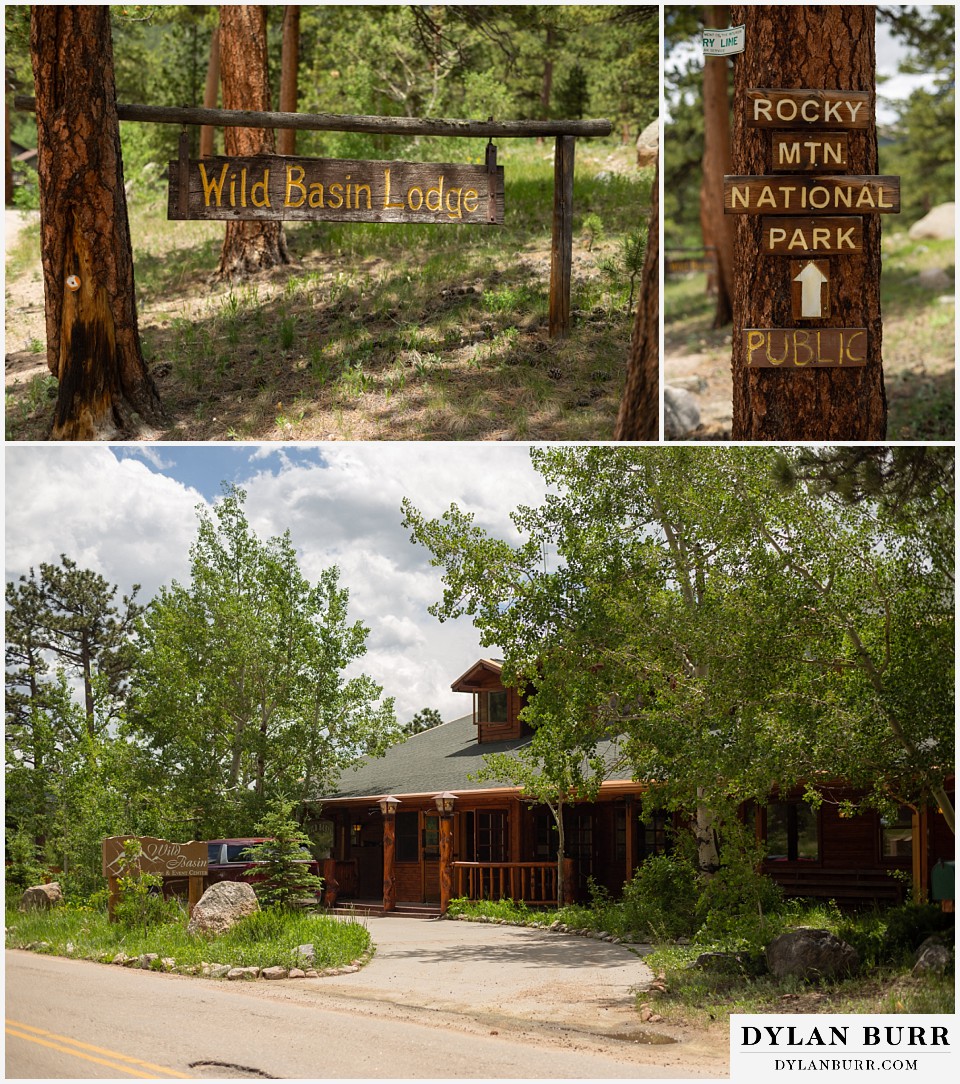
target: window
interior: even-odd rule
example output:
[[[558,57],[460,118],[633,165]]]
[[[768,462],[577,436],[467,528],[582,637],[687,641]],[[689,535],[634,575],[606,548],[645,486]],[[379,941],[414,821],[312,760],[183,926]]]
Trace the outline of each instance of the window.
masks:
[[[886,858],[903,858],[912,856],[913,816],[912,810],[906,806],[900,806],[894,815],[881,818],[881,857]]]
[[[670,854],[672,850],[668,837],[667,831],[671,824],[671,815],[666,811],[658,810],[653,812],[647,820],[640,822],[641,833],[640,838],[640,860],[655,855]]]
[[[486,694],[487,702],[487,721],[491,723],[508,723],[508,716],[507,693],[505,689],[499,691],[493,691]]]
[[[417,862],[419,858],[419,814],[415,811],[399,812],[395,815],[396,828],[396,843],[395,856],[397,862]]]
[[[424,832],[423,853],[424,859],[434,859],[439,858],[440,849],[439,846],[439,816],[435,814],[427,814],[424,819]]]
[[[775,802],[768,805],[766,811],[766,827],[767,859],[774,861],[819,861],[818,814],[808,802]]]
[[[533,824],[534,836],[533,853],[535,858],[549,858],[555,855],[557,850],[556,839],[555,822],[552,813],[545,809],[539,808],[534,811]]]
[[[507,815],[504,810],[468,812],[464,814],[464,842],[467,861],[488,862],[502,862],[507,860]]]

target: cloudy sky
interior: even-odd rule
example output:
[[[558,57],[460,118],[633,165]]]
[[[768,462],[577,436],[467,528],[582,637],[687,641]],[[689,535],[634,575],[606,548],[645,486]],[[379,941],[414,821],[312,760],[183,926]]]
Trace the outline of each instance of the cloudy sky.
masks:
[[[57,562],[62,553],[103,575],[124,592],[139,582],[143,601],[173,579],[188,582],[189,548],[196,534],[196,506],[216,501],[223,481],[240,484],[248,493],[246,509],[251,526],[263,539],[290,530],[304,574],[314,583],[322,569],[335,563],[350,594],[352,618],[371,628],[362,668],[396,698],[397,717],[404,722],[423,707],[436,707],[447,720],[471,711],[469,696],[450,692],[450,684],[479,657],[496,653],[482,647],[470,621],[441,624],[426,611],[442,594],[439,571],[430,566],[427,551],[411,543],[401,524],[400,502],[405,495],[424,513],[437,516],[454,502],[475,514],[477,523],[502,537],[516,539],[508,513],[519,504],[539,504],[544,492],[542,480],[530,466],[527,447],[501,444],[465,445],[361,443],[307,448],[276,445],[198,446],[8,445],[6,451],[6,578],[12,580],[43,562]]]

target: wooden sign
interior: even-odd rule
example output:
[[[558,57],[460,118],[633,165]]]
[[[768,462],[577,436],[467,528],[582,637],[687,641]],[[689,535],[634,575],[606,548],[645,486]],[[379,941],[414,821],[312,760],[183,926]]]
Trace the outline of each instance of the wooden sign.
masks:
[[[772,141],[772,170],[778,172],[820,172],[846,168],[848,164],[848,137],[846,133],[790,132],[773,132]]]
[[[751,127],[775,128],[866,129],[870,123],[872,111],[872,96],[871,92],[815,89],[747,89],[746,94],[746,124]]]
[[[867,331],[863,328],[785,328],[781,329],[744,329],[741,333],[749,368],[811,369],[861,367],[866,365]]]
[[[859,216],[844,217],[784,218],[770,217],[761,219],[761,250],[768,254],[800,256],[810,254],[827,255],[839,255],[863,251],[863,219]]]
[[[807,215],[818,212],[829,214],[900,213],[900,178],[896,176],[819,175],[814,177],[728,176],[724,178],[724,213],[745,214]]]
[[[121,836],[102,839],[102,876],[110,878],[116,878],[124,852],[124,844],[129,840],[138,840],[141,846],[142,854],[139,864],[141,872],[169,877],[206,876],[208,868],[208,855],[207,844],[202,841],[179,843],[153,837],[141,837]]]
[[[830,315],[829,260],[808,260],[806,261],[791,261],[790,267],[792,315],[794,319],[821,319]]]
[[[261,156],[246,158],[211,157],[169,164],[168,219],[263,219],[454,224],[502,224],[504,210],[503,167],[472,165],[295,158],[282,156]]]

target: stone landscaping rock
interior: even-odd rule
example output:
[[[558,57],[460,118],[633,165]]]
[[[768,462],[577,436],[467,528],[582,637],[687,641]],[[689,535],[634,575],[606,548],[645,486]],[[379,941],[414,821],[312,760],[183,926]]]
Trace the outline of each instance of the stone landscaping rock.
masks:
[[[921,270],[916,277],[910,281],[929,289],[938,290],[942,290],[952,285],[953,281],[950,276],[944,269],[934,267]]]
[[[154,962],[159,960],[159,954],[155,953],[147,953],[141,955],[138,959],[138,966],[142,969],[149,969],[153,966]]]
[[[952,955],[950,949],[937,935],[930,936],[919,946],[914,955],[915,963],[912,973],[918,975],[927,973],[942,974],[950,968]]]
[[[196,905],[187,928],[189,934],[205,936],[219,936],[231,928],[244,917],[259,910],[259,905],[251,885],[237,882],[223,881],[212,885],[208,888]]]
[[[127,956],[122,952],[118,952],[111,960],[111,964],[121,966],[125,965],[127,960]]]
[[[638,137],[636,147],[638,168],[642,168],[656,164],[659,151],[659,121],[654,121],[645,127]]]
[[[298,968],[291,968],[288,974],[288,978],[302,978],[306,977],[306,972]]]
[[[693,431],[700,423],[700,408],[695,398],[689,391],[668,385],[664,385],[664,435],[666,439],[681,439]]]
[[[288,977],[289,973],[288,969],[278,966],[273,966],[261,970],[261,977],[265,979],[272,980],[283,979]]]
[[[952,239],[955,235],[955,203],[945,203],[933,208],[929,213],[911,226],[908,234],[911,240],[924,239]]]
[[[226,978],[231,981],[238,980],[253,980],[257,979],[260,973],[259,968],[255,967],[235,967],[227,970]]]
[[[205,977],[216,978],[221,978],[227,975],[231,969],[231,965],[221,964],[205,963],[201,963],[201,969],[200,973]]]
[[[766,947],[766,964],[777,979],[795,977],[805,980],[832,979],[854,974],[859,966],[859,958],[855,949],[826,930],[803,927],[780,935]]]
[[[49,909],[63,902],[63,896],[61,888],[58,882],[29,887],[23,892],[19,904],[19,911],[25,911],[40,909]]]
[[[743,962],[739,955],[734,953],[718,952],[705,952],[700,954],[690,967],[714,974],[739,974],[744,972]]]
[[[162,969],[166,972],[171,972],[175,970],[176,966],[176,962],[174,958],[161,958],[161,963]]]
[[[305,978],[318,978],[319,974],[316,970],[312,969],[308,969],[305,973]]]

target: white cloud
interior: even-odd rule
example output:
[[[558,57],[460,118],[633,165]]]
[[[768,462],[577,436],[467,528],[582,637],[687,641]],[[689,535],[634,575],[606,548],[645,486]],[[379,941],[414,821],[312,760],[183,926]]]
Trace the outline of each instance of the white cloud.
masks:
[[[322,446],[323,466],[271,449],[251,448],[247,477],[238,479],[247,493],[246,511],[252,527],[264,538],[289,529],[305,575],[315,583],[322,569],[336,563],[350,595],[350,617],[371,628],[367,653],[355,669],[369,673],[397,703],[397,716],[404,721],[424,707],[435,707],[448,719],[468,713],[470,700],[448,687],[480,654],[489,654],[468,619],[441,624],[426,611],[442,594],[441,576],[422,547],[412,545],[402,523],[401,501],[406,495],[426,516],[438,516],[454,501],[475,515],[477,524],[511,541],[518,538],[508,516],[516,506],[541,502],[543,482],[530,465],[527,447],[501,444],[422,444],[387,443]],[[126,590],[136,581],[142,584],[141,600],[150,598],[162,584],[189,577],[189,548],[195,535],[198,492],[176,480],[176,461],[213,452],[200,446],[150,458],[152,469],[138,456],[118,458],[107,446],[8,446],[6,460],[6,570],[8,580],[64,553]]]

